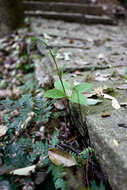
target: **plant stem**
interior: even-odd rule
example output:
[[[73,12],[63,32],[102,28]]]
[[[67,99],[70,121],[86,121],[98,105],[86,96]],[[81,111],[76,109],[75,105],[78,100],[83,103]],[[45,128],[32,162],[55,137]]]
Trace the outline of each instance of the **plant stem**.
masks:
[[[54,63],[56,67],[59,78],[63,89],[66,96],[67,97],[66,91],[64,86],[63,83],[62,78],[60,74],[60,71],[56,62],[56,60],[53,54],[51,49],[49,47],[49,51]]]
[[[48,47],[49,51],[49,52],[51,56],[56,67],[56,68],[58,75],[60,81],[63,89],[66,96],[67,98],[67,94],[64,86],[60,72],[60,71],[57,64],[55,57],[53,54],[51,49],[49,48]],[[67,100],[67,105],[69,113],[70,113],[71,119],[72,120],[72,117],[70,105],[68,99]],[[71,121],[71,122],[72,122],[73,121]]]
[[[58,67],[55,57],[52,52],[52,51],[44,40],[43,39],[43,43],[49,51],[50,55],[51,56],[56,67],[56,68],[58,75],[60,81],[64,92],[66,96],[68,110],[70,114],[71,122],[72,123],[73,123],[72,120],[73,122],[71,110],[69,102],[67,98],[68,97],[63,83],[59,68]]]
[[[88,171],[88,160],[87,158],[86,169],[86,179],[88,190],[90,190],[89,184]],[[88,158],[89,156],[89,151],[88,153]]]

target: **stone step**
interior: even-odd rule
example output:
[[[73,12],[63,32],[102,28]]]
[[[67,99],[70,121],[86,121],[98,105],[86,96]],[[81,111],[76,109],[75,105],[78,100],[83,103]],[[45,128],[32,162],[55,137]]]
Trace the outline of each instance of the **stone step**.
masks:
[[[114,20],[111,18],[107,16],[98,16],[88,15],[77,13],[63,13],[65,12],[60,13],[56,12],[36,11],[25,11],[25,15],[28,16],[33,16],[45,18],[50,19],[63,20],[71,22],[76,22],[90,24],[116,24]]]
[[[127,126],[127,109],[120,109],[111,112],[111,116],[107,118],[102,118],[100,114],[90,115],[86,118],[87,127],[92,145],[93,147],[96,151],[96,155],[99,162],[104,172],[108,178],[108,180],[111,185],[113,190],[126,190],[127,188],[127,128],[122,128],[123,125]]]
[[[63,2],[72,3],[80,3],[82,4],[86,3],[90,3],[90,1],[88,0],[63,0]],[[60,2],[60,0],[43,0],[43,2]]]
[[[99,162],[104,173],[107,177],[110,184],[112,188],[112,190],[126,190],[127,188],[127,124],[127,109],[125,108],[120,108],[119,110],[115,110],[111,111],[110,109],[110,117],[105,117],[104,119],[101,115],[101,112],[97,111],[97,115],[95,110],[95,114],[90,115],[86,116],[86,111],[82,113],[82,117],[84,117],[85,118],[84,127],[87,127],[89,136],[90,138],[91,146],[95,149],[96,155],[96,157]],[[72,113],[74,118],[76,118],[75,122],[80,133],[84,135],[84,131],[81,125],[80,112],[77,110],[79,110],[78,106],[74,105],[72,107]]]
[[[61,12],[74,13],[78,13],[94,15],[104,15],[105,13],[105,11],[103,7],[101,6],[85,4],[74,3],[64,2],[32,2],[24,1],[24,6],[25,10],[30,11],[38,11],[36,10],[45,11]]]

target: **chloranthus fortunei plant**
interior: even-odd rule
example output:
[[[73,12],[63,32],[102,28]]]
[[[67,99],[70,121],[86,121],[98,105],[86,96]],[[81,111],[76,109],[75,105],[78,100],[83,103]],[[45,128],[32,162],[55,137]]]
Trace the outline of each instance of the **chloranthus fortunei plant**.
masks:
[[[90,90],[92,86],[92,84],[88,83],[81,83],[77,85],[76,85],[71,89],[69,82],[62,80],[62,82],[61,84],[61,80],[59,80],[55,82],[54,85],[55,88],[47,91],[46,90],[45,97],[56,99],[64,98],[69,100],[69,101],[80,104],[87,106],[87,99],[83,93],[84,92],[86,92]]]
[[[56,48],[55,51],[52,51],[47,44],[44,38],[34,38],[33,41],[38,41],[42,42],[42,43],[49,51],[50,57],[52,58],[53,62],[55,65],[56,69],[59,79],[59,80],[54,83],[54,89],[51,89],[47,91],[46,92],[44,96],[44,97],[56,99],[64,98],[72,102],[80,104],[87,106],[87,99],[83,93],[84,92],[86,92],[90,90],[92,86],[92,84],[88,83],[81,83],[77,85],[75,85],[72,89],[71,86],[69,83],[69,82],[63,80],[62,78],[62,74],[58,67],[56,60],[57,50]]]

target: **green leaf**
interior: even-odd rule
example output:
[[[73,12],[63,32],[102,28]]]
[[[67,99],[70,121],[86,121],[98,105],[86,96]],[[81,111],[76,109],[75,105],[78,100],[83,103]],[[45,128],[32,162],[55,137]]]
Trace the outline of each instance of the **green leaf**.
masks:
[[[74,89],[75,90],[79,92],[84,92],[88,91],[92,88],[92,84],[88,83],[81,83],[79,84],[75,86],[74,86],[72,90]]]
[[[71,98],[69,98],[70,101],[76,103],[81,104],[87,106],[87,100],[85,96],[83,94],[79,93],[73,89],[72,91],[72,95]]]
[[[44,96],[44,97],[57,99],[58,98],[65,98],[66,97],[65,93],[57,89],[53,89],[46,91],[45,95]]]
[[[64,92],[64,90],[60,80],[56,81],[54,84],[55,88],[63,92]],[[65,89],[65,91],[69,91],[70,89],[70,84],[66,81],[62,81]]]

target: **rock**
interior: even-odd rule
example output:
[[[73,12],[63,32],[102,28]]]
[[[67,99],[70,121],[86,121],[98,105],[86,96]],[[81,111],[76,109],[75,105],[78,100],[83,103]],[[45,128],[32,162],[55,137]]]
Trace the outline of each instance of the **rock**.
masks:
[[[121,110],[116,110],[111,112],[111,116],[107,118],[102,118],[100,114],[96,114],[87,116],[87,125],[90,138],[93,148],[95,149],[97,158],[106,176],[108,176],[108,180],[111,185],[113,190],[126,190],[127,188],[127,139],[127,129],[125,128],[120,127],[117,125],[121,123],[123,124],[127,124],[127,109],[119,109]]]

